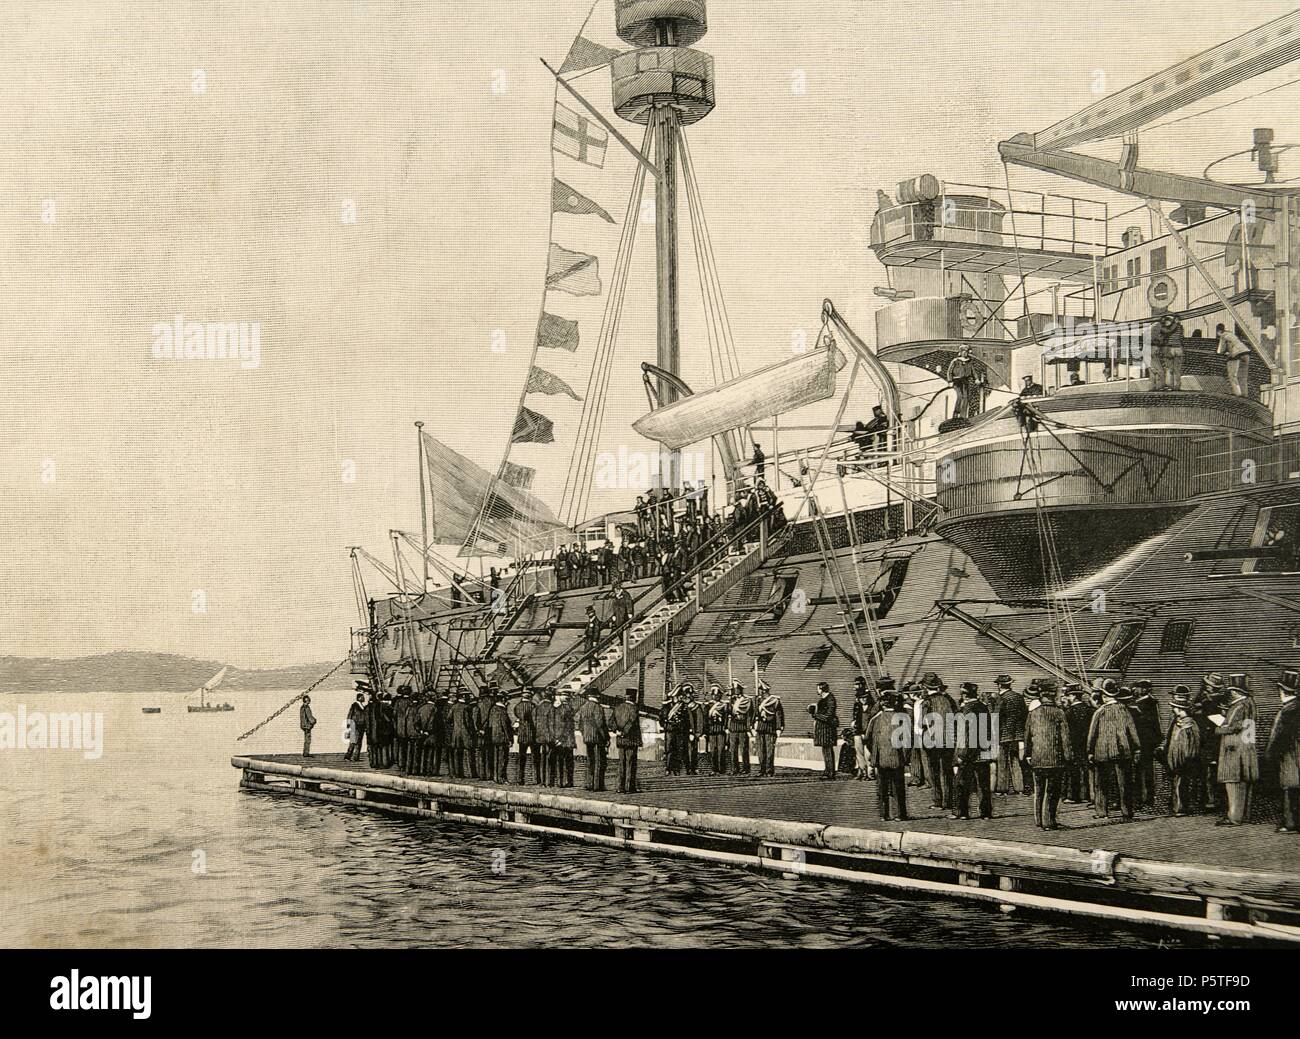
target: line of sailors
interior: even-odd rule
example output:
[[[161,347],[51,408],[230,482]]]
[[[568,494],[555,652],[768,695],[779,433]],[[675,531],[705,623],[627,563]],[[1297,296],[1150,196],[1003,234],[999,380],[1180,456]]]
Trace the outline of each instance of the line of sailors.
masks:
[[[719,684],[711,684],[705,698],[699,699],[692,683],[682,683],[668,693],[660,712],[660,723],[665,739],[665,772],[670,775],[697,775],[700,770],[700,738],[704,739],[704,767],[713,775],[752,775],[751,747],[757,753],[759,776],[775,776],[776,744],[786,725],[783,703],[766,682],[760,680],[753,695],[749,694],[741,682],[733,682],[727,694]]]
[[[555,787],[573,787],[576,735],[581,734],[587,758],[586,785],[588,790],[604,791],[610,740],[614,741],[619,757],[619,793],[637,793],[637,750],[643,743],[635,689],[627,690],[622,701],[607,710],[593,691],[575,706],[566,691],[523,690],[513,701],[496,685],[482,690],[479,695],[417,692],[409,685],[400,685],[394,694],[373,691],[369,682],[356,681],[356,697],[349,709],[345,735],[349,743],[346,759],[360,762],[363,744],[368,747],[367,760],[372,769],[394,769],[408,775],[437,777],[468,778],[509,784],[508,766],[512,744],[517,747],[516,783],[526,786],[531,756],[533,783]]]
[[[900,819],[907,819],[905,782],[930,786],[933,808],[948,810],[952,818],[969,818],[970,796],[978,790],[980,818],[992,817],[993,794],[1033,796],[1036,825],[1056,830],[1058,803],[1090,803],[1100,819],[1117,809],[1125,822],[1134,818],[1135,808],[1156,808],[1158,761],[1169,787],[1169,814],[1180,817],[1196,812],[1218,814],[1217,826],[1249,823],[1255,785],[1265,764],[1275,771],[1281,793],[1280,832],[1300,832],[1300,671],[1286,670],[1277,683],[1282,706],[1262,751],[1257,736],[1255,703],[1247,674],[1206,673],[1196,694],[1183,684],[1174,687],[1168,722],[1163,721],[1150,681],[1121,687],[1112,679],[1096,680],[1090,688],[1039,677],[1018,693],[1008,675],[997,676],[996,691],[982,694],[975,683],[962,683],[956,701],[933,671],[896,692],[891,678],[879,678],[874,696],[862,678],[856,679],[852,735],[859,779],[877,778],[880,816],[889,820],[892,801]]]

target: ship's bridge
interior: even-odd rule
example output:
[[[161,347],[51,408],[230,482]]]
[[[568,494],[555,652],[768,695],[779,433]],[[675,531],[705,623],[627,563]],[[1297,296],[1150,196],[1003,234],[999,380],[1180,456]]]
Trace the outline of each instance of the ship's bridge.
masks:
[[[994,276],[1037,276],[1092,285],[1095,275],[1094,265],[1107,254],[1108,212],[1106,204],[1074,197],[940,181],[928,174],[898,184],[898,202],[880,192],[880,207],[871,226],[870,245],[880,262],[888,267],[951,270]]]

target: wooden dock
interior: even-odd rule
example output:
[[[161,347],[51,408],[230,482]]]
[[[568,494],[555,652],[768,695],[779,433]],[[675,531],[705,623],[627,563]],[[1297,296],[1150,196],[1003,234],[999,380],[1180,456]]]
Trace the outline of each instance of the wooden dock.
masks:
[[[233,756],[244,790],[315,799],[397,814],[446,819],[791,874],[835,879],[938,897],[958,897],[1120,923],[1270,942],[1300,942],[1300,835],[1274,833],[1272,826],[1214,827],[1212,817],[1141,816],[1131,823],[1093,819],[1089,806],[1062,806],[1060,831],[1043,831],[1033,826],[1031,798],[1015,795],[995,798],[994,820],[955,821],[931,807],[929,789],[909,789],[909,821],[886,823],[877,818],[874,784],[845,778],[826,783],[807,770],[779,768],[777,776],[666,776],[657,762],[642,761],[639,795],[586,791],[582,758],[578,758],[573,788],[499,785],[486,781],[408,776],[329,755],[284,755]]]

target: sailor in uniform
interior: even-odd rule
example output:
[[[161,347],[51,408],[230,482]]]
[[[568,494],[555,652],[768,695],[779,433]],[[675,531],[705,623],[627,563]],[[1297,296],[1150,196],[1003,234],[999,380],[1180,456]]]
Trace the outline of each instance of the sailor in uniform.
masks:
[[[710,759],[710,766],[714,774],[723,775],[727,774],[729,757],[727,736],[729,727],[730,706],[720,686],[714,685],[712,689],[712,698],[707,710],[706,717],[707,748]]]
[[[742,683],[734,682],[732,688],[733,695],[730,706],[728,735],[731,751],[731,769],[734,774],[751,774],[750,754],[750,733],[753,722],[753,713],[754,701],[746,692]]]
[[[758,683],[758,698],[756,709],[755,731],[757,735],[760,776],[775,776],[775,756],[778,739],[785,726],[783,703],[764,680]]]

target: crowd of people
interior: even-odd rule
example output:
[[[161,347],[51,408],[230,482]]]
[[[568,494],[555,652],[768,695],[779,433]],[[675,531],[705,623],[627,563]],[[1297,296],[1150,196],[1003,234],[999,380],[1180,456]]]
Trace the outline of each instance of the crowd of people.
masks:
[[[970,798],[977,793],[980,818],[993,816],[994,796],[1033,796],[1035,824],[1044,829],[1058,829],[1058,804],[1091,804],[1094,816],[1132,820],[1137,810],[1155,811],[1167,789],[1167,812],[1178,817],[1196,813],[1216,814],[1218,826],[1250,823],[1254,789],[1267,769],[1275,775],[1282,794],[1280,832],[1300,832],[1300,710],[1295,706],[1300,672],[1287,670],[1277,682],[1281,707],[1265,746],[1258,740],[1255,701],[1247,674],[1208,673],[1195,692],[1183,684],[1173,688],[1165,718],[1148,680],[1122,687],[1112,679],[1097,680],[1089,688],[1040,677],[1018,693],[1009,675],[997,676],[994,689],[983,693],[975,683],[962,683],[955,699],[933,672],[895,692],[891,680],[881,679],[874,695],[860,678],[855,691],[852,735],[858,779],[877,778],[880,816],[907,819],[906,785],[930,787],[932,807],[948,810],[953,819],[970,818]]]
[[[775,514],[774,531],[784,525],[784,517],[775,495],[760,476],[752,487],[739,490],[731,515],[709,511],[708,491],[704,485],[673,492],[667,489],[637,497],[634,509],[636,524],[624,526],[618,546],[608,539],[594,549],[578,542],[557,549],[553,558],[557,591],[579,590],[660,577],[675,588],[683,575],[703,564],[728,538],[752,527],[764,511]]]
[[[816,700],[808,706],[814,743],[823,757],[822,779],[874,780],[881,819],[908,819],[908,787],[929,787],[931,805],[957,819],[970,819],[973,797],[978,818],[993,818],[995,797],[1032,796],[1035,824],[1057,830],[1059,804],[1091,804],[1094,816],[1131,821],[1138,810],[1217,814],[1219,826],[1249,824],[1255,788],[1262,778],[1275,778],[1282,794],[1278,832],[1300,832],[1300,671],[1287,670],[1277,682],[1281,707],[1265,744],[1258,736],[1254,695],[1247,675],[1206,673],[1195,692],[1183,684],[1173,688],[1166,716],[1147,681],[1121,686],[1109,678],[1087,687],[1039,677],[1017,692],[1010,676],[1000,675],[987,692],[968,681],[954,695],[933,671],[899,689],[891,678],[855,679],[848,725],[841,729],[838,703],[827,682],[818,683]],[[525,690],[512,701],[497,687],[457,695],[421,693],[404,684],[393,695],[360,681],[348,717],[348,760],[360,761],[364,742],[370,766],[414,775],[507,782],[512,747],[516,756],[515,783],[534,784],[571,788],[578,737],[585,747],[587,789],[603,791],[611,739],[619,753],[618,792],[637,793],[637,752],[643,741],[636,689],[610,710],[594,692],[574,704],[565,690]],[[666,775],[748,775],[775,776],[777,742],[786,730],[785,705],[766,682],[759,680],[752,695],[741,682],[713,684],[701,698],[689,682],[669,691],[659,712]],[[304,734],[316,722],[304,706]]]
[[[484,689],[477,695],[421,692],[404,683],[393,693],[373,690],[370,683],[360,679],[346,722],[347,759],[360,762],[364,746],[371,768],[394,769],[406,775],[510,782],[509,767],[512,746],[516,754],[515,783],[528,784],[530,763],[533,784],[555,787],[573,787],[578,733],[582,737],[587,763],[587,790],[605,790],[608,749],[612,738],[619,756],[619,792],[637,792],[637,751],[643,744],[635,690],[628,690],[624,700],[607,711],[594,691],[575,706],[566,690],[525,690],[513,699],[495,685]]]

